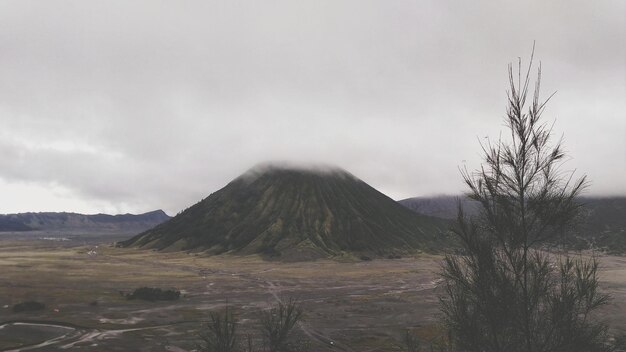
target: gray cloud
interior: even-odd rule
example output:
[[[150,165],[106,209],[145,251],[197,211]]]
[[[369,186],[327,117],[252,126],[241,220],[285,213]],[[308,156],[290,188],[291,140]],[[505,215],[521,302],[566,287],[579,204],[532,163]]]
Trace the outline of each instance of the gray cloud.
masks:
[[[495,138],[503,128],[507,63],[529,55],[533,40],[537,40],[537,56],[543,63],[545,94],[558,90],[545,115],[557,119],[555,131],[563,134],[572,159],[567,166],[591,177],[593,194],[626,194],[623,177],[626,173],[626,4],[622,1],[488,2],[417,1],[409,2],[359,1],[170,2],[158,1],[0,1],[0,175],[4,187],[63,187],[63,196],[82,200],[87,210],[145,211],[161,207],[172,214],[214,191],[258,162],[276,160],[337,164],[395,198],[438,193],[453,193],[463,190],[457,166],[477,167],[480,163],[478,140],[487,134]],[[42,200],[32,191],[32,210],[65,210],[50,197]],[[0,212],[23,211],[10,198],[0,201]]]

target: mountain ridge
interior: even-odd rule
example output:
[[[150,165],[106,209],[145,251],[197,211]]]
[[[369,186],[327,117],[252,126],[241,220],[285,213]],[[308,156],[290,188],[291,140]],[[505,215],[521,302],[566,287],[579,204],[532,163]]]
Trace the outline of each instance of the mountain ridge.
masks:
[[[51,231],[96,232],[100,231],[105,232],[117,232],[136,233],[152,227],[171,218],[166,213],[161,210],[157,210],[139,214],[120,214],[112,215],[100,213],[96,214],[83,214],[71,212],[31,212],[7,214],[0,214],[0,232],[16,231]]]
[[[578,229],[567,238],[566,244],[576,249],[588,249],[592,248],[614,253],[626,253],[626,196],[582,196],[577,199],[583,206]],[[460,200],[466,214],[473,215],[477,213],[480,207],[478,203],[462,196],[444,195],[429,197],[416,197],[399,200],[398,203],[418,213],[449,219],[455,219],[457,215],[458,200]]]

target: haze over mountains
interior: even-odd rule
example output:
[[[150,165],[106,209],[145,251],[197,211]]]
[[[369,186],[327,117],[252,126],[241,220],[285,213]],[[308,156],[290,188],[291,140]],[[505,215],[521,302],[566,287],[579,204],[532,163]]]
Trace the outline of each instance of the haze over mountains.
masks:
[[[474,213],[477,209],[477,203],[468,199],[461,195],[457,196],[445,195],[438,195],[440,196],[424,197],[416,197],[399,200],[398,203],[418,213],[431,216],[447,219],[454,219],[457,217],[458,201],[460,200],[466,212],[470,214]]]
[[[414,213],[346,171],[333,167],[314,168],[277,164],[268,164],[253,168],[213,194],[189,208],[170,220],[127,241],[121,245],[166,250],[182,250],[203,251],[214,254],[229,252],[245,254],[258,253],[276,256],[325,256],[348,252],[353,252],[382,255],[440,248],[444,245],[448,224],[445,220]]]
[[[60,212],[22,213],[14,214],[0,215],[0,232],[16,231],[41,231],[101,233],[120,233],[133,234],[153,227],[171,218],[161,210],[157,210],[139,215],[127,214],[113,215],[101,214],[87,215],[74,213]]]
[[[570,245],[580,249],[597,248],[612,252],[626,252],[626,197],[580,197],[579,201],[583,206],[582,216],[580,220],[580,226],[577,231],[567,238]],[[431,197],[417,197],[400,200],[399,203],[418,213],[448,219],[454,219],[457,215],[457,203],[460,199],[467,214],[475,214],[479,207],[477,203],[462,196],[443,195]]]

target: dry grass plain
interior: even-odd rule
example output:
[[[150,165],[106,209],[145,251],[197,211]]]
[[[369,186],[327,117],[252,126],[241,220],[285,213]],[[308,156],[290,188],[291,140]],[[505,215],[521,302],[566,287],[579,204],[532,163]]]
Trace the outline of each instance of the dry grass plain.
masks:
[[[1,240],[0,248],[0,351],[192,351],[203,321],[211,311],[228,305],[237,312],[243,331],[254,332],[257,313],[282,298],[295,297],[301,301],[305,312],[305,320],[298,328],[298,334],[312,341],[311,351],[398,351],[398,343],[405,328],[412,328],[425,337],[432,336],[437,324],[437,273],[440,257],[426,254],[411,258],[365,261],[347,260],[321,260],[310,262],[281,263],[250,256],[223,256],[211,257],[182,253],[164,253],[99,245],[95,254],[89,252],[94,246],[69,246],[57,242],[37,240]],[[612,305],[603,310],[602,315],[614,329],[626,330],[626,258],[604,256],[602,260],[602,287],[614,297]],[[183,293],[180,300],[172,302],[129,301],[120,294],[142,286],[176,288]],[[11,305],[28,300],[36,300],[46,304],[46,310],[30,313],[12,313]]]

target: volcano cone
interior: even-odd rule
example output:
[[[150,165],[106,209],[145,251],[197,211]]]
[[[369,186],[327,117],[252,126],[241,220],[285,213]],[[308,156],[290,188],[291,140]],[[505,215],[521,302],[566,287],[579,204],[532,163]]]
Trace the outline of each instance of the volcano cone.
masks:
[[[287,253],[334,255],[344,252],[368,253],[374,255],[384,255],[404,253],[420,250],[432,251],[440,248],[445,241],[448,223],[444,220],[417,214],[404,207],[346,171],[336,168],[315,169],[268,165],[252,169],[222,188],[165,223],[125,241],[121,245],[167,250],[205,251],[212,254],[226,253],[279,255]]]

